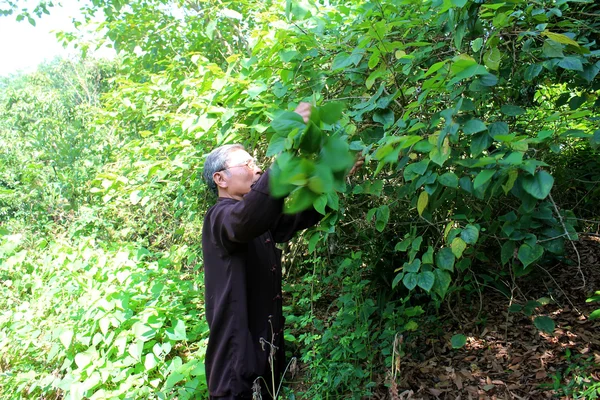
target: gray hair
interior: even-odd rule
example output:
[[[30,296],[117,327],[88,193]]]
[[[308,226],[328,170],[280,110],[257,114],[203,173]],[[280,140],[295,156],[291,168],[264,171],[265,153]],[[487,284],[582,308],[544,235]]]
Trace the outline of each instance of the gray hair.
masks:
[[[214,194],[218,195],[218,190],[213,178],[214,174],[227,168],[227,164],[229,153],[234,150],[246,150],[241,144],[230,144],[228,145],[223,145],[211,151],[206,158],[203,171],[203,177],[209,188]]]

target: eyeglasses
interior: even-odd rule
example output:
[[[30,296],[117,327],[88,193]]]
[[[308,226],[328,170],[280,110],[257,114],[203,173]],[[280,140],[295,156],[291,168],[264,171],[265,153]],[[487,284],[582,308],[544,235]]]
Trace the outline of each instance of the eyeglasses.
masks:
[[[218,171],[216,172],[219,172],[233,168],[240,167],[247,167],[251,169],[255,169],[258,166],[255,158],[251,158],[240,164],[228,167],[221,169]]]

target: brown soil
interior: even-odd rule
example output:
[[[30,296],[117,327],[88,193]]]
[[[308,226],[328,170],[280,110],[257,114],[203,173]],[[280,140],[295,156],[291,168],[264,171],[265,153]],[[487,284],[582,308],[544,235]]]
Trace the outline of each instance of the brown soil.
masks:
[[[423,326],[420,334],[407,340],[400,345],[405,355],[380,378],[379,389],[372,399],[531,399],[571,398],[556,388],[577,388],[576,379],[600,380],[600,319],[588,320],[590,313],[599,308],[600,303],[586,303],[586,299],[600,288],[600,236],[587,236],[576,243],[582,266],[578,266],[576,252],[570,249],[569,257],[574,263],[561,263],[549,269],[540,269],[540,273],[518,279],[513,283],[513,302],[519,304],[545,297],[548,303],[536,309],[531,316],[518,312],[508,312],[509,300],[503,295],[487,287],[483,288],[480,298],[469,300],[471,307],[465,307],[466,299],[455,299],[452,306],[446,306],[441,314],[449,314],[440,334],[440,326]],[[556,328],[552,334],[543,333],[534,326],[533,319],[537,316],[548,316],[554,321]],[[462,349],[453,349],[449,341],[456,332],[467,336],[467,344]],[[302,392],[302,379],[296,376],[294,388]],[[582,288],[582,273],[587,280]]]

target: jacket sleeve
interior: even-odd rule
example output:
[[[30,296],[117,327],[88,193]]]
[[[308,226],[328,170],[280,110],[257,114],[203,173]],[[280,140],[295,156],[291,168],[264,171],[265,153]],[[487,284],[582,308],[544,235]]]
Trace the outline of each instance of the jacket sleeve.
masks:
[[[269,191],[269,170],[267,170],[252,187],[249,193],[244,196],[242,200],[234,203],[229,203],[215,210],[215,214],[211,219],[217,231],[217,236],[222,240],[222,244],[228,249],[227,242],[234,243],[246,243],[266,232],[273,226],[281,214],[283,205],[283,199],[277,199],[270,196]]]
[[[296,232],[316,225],[324,216],[312,208],[293,215],[284,214],[280,214],[271,230],[275,242],[280,243],[286,242],[290,240]]]

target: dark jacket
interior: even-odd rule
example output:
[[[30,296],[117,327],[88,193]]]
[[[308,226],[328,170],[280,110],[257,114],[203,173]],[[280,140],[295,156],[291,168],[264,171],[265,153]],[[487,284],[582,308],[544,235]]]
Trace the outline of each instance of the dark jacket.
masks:
[[[281,251],[274,244],[290,240],[296,231],[312,226],[322,217],[313,209],[294,215],[282,215],[283,199],[275,199],[269,195],[269,170],[252,187],[251,191],[240,201],[221,197],[205,216],[202,238],[205,280],[205,309],[210,332],[205,362],[208,387],[211,396],[251,395],[253,381],[259,376],[270,377],[269,346],[261,341],[266,340],[277,347],[274,364],[277,382],[286,365],[283,338],[284,319],[282,314],[281,281]]]

